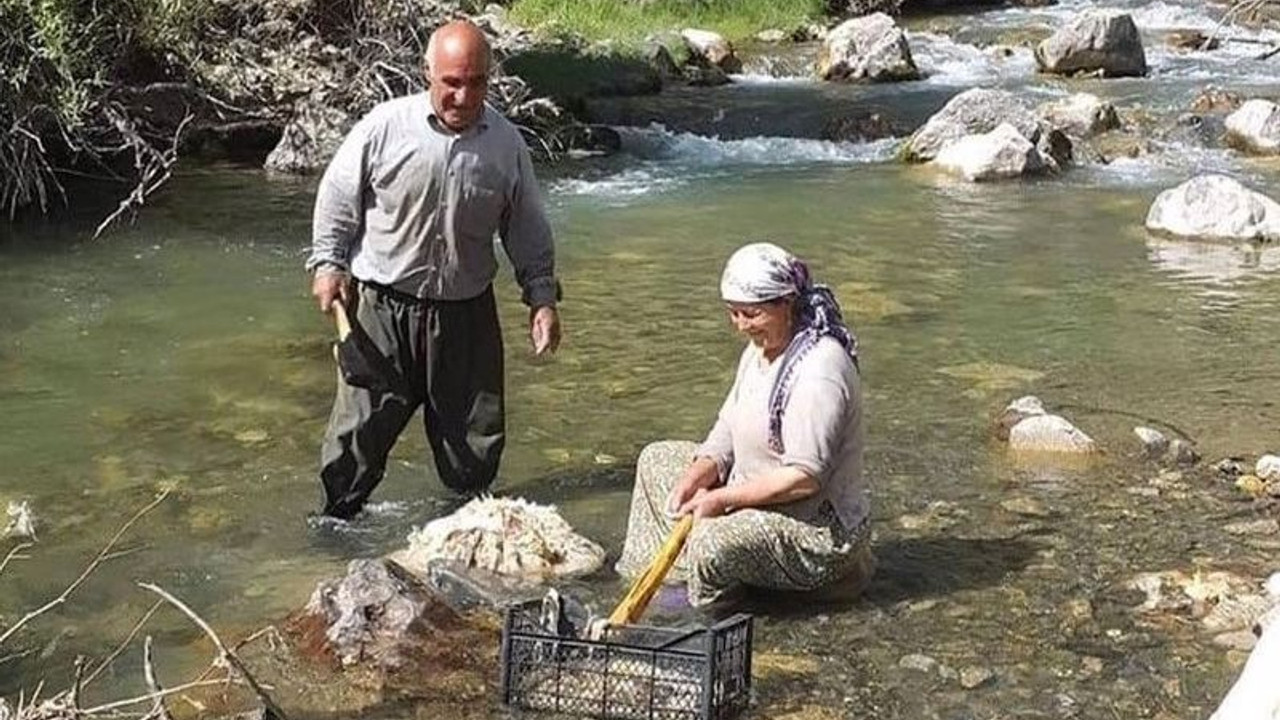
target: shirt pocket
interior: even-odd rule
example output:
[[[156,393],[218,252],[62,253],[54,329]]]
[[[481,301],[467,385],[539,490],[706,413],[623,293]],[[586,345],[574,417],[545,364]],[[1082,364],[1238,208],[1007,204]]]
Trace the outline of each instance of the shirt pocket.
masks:
[[[457,220],[463,231],[472,235],[492,236],[498,229],[506,207],[506,193],[499,180],[476,173],[471,181],[464,183],[459,194],[460,204]]]

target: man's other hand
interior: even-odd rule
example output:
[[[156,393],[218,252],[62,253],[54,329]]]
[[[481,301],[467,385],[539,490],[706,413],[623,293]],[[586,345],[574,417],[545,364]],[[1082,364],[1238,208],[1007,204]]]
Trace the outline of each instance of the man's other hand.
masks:
[[[319,269],[314,276],[312,286],[312,294],[318,302],[320,310],[324,313],[331,313],[334,300],[341,300],[345,307],[351,307],[350,297],[351,289],[350,275],[348,273],[332,269]]]
[[[549,351],[553,353],[557,350],[561,340],[561,326],[556,308],[549,306],[545,306],[532,309],[530,317],[530,338],[534,354],[538,357]]]

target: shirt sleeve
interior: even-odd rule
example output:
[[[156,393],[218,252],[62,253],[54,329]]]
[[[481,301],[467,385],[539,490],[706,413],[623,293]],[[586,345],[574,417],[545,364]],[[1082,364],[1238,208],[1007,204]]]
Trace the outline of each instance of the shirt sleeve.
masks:
[[[312,246],[306,265],[307,271],[313,271],[322,264],[349,271],[351,256],[362,230],[364,194],[369,175],[369,158],[366,123],[357,124],[347,136],[328,165],[318,187],[313,215]]]
[[[820,365],[807,367],[802,365],[783,417],[782,426],[782,439],[784,450],[781,460],[782,465],[801,469],[818,480],[828,474],[846,438],[854,429],[850,423],[852,404],[858,401],[856,389],[849,386],[842,376]]]
[[[522,300],[528,307],[554,306],[559,299],[559,287],[555,277],[555,262],[553,238],[528,149],[521,141],[518,146],[517,172],[512,195],[502,219],[499,234],[505,251],[513,266],[517,282],[522,289]]]
[[[734,382],[719,411],[715,422],[706,439],[695,451],[695,457],[707,457],[716,463],[721,482],[727,482],[734,460],[733,441],[731,419],[735,411],[740,381],[747,356],[746,350],[740,358]]]

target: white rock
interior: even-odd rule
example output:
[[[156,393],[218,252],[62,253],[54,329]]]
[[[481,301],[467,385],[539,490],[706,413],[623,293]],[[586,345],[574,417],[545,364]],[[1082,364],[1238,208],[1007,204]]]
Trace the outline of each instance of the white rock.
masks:
[[[974,88],[960,93],[952,98],[920,128],[913,133],[904,150],[904,155],[909,161],[922,162],[934,159],[943,147],[965,136],[987,133],[1003,123],[1011,124],[1027,141],[1038,142],[1040,135],[1039,122],[1022,98],[1008,91],[988,88]]]
[[[933,162],[940,167],[959,174],[970,181],[985,181],[1014,178],[1044,172],[1048,166],[1038,149],[1011,124],[1003,123],[988,133],[964,137],[944,147]]]
[[[1047,414],[1041,399],[1036,396],[1029,395],[1020,397],[1012,401],[1006,407],[1006,411],[1014,411],[1028,416],[1033,415],[1042,415]]]
[[[1169,440],[1164,434],[1157,430],[1147,427],[1140,426],[1134,428],[1134,432],[1142,443],[1148,455],[1153,456],[1157,456],[1164,453],[1169,448]]]
[[[1232,178],[1216,174],[1203,174],[1195,177],[1174,188],[1163,191],[1157,196],[1148,213],[1145,224],[1148,229],[1178,236],[1195,238],[1243,240],[1280,240],[1280,203],[1248,188]]]
[[[0,536],[6,538],[35,539],[36,520],[28,501],[9,501],[7,508],[8,522]]]
[[[1226,118],[1226,139],[1229,144],[1252,153],[1261,154],[1273,154],[1280,153],[1280,105],[1268,100],[1251,99]]]
[[[594,572],[602,566],[606,554],[600,546],[575,532],[553,507],[540,505],[517,498],[480,497],[468,503],[451,515],[436,519],[409,534],[407,549],[392,556],[394,560],[418,575],[425,574],[429,563],[437,559],[454,561],[500,574],[537,579],[580,576]]]
[[[686,45],[695,55],[701,58],[711,65],[719,68],[727,73],[735,73],[741,71],[742,65],[734,50],[733,46],[722,36],[715,32],[697,29],[684,29],[680,34]]]
[[[1107,77],[1140,76],[1147,73],[1145,54],[1137,27],[1129,13],[1112,10],[1087,10],[1074,18],[1064,27],[1035,47],[1035,58],[1041,71],[1061,74],[1100,71]]]
[[[1255,466],[1255,470],[1254,474],[1259,478],[1265,481],[1269,481],[1280,480],[1280,457],[1269,454],[1265,454],[1259,458]]]
[[[880,82],[917,79],[920,75],[911,53],[905,34],[888,14],[878,12],[848,20],[830,32],[825,39],[817,64],[817,73],[822,79],[840,81],[855,80]]]
[[[1084,138],[1120,127],[1119,117],[1113,104],[1088,93],[1075,93],[1066,98],[1044,103],[1037,108],[1036,114],[1054,127],[1076,137]]]
[[[1097,451],[1096,445],[1092,438],[1078,429],[1067,420],[1057,415],[1036,415],[1023,420],[1012,427],[1009,437],[1009,445],[1012,450],[1032,452],[1090,453]]]

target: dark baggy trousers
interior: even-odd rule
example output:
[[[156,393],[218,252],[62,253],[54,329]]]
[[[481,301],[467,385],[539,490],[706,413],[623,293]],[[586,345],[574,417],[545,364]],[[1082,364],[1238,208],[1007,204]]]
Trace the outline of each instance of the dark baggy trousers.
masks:
[[[388,454],[417,409],[422,405],[425,429],[441,481],[457,493],[475,494],[488,488],[495,478],[504,444],[503,345],[492,287],[473,299],[458,301],[421,300],[388,288],[358,281],[358,300],[354,318],[405,380],[399,390],[377,392],[345,384],[339,372],[337,393],[321,452],[321,478],[326,496],[324,514],[341,518],[354,517],[383,478]]]

